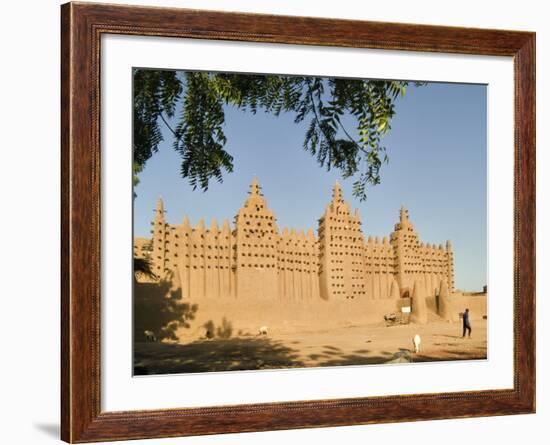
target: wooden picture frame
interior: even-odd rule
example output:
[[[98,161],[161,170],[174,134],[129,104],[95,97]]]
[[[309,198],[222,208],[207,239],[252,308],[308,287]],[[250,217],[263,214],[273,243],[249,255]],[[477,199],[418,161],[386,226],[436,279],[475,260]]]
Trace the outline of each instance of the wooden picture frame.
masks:
[[[68,3],[61,7],[61,111],[61,172],[62,232],[61,255],[61,330],[61,438],[69,443],[269,430],[528,413],[535,412],[535,33],[313,18],[95,4]],[[513,56],[515,76],[514,308],[514,389],[324,400],[125,412],[102,412],[100,402],[100,281],[100,86],[100,38],[105,33],[118,34],[259,42],[502,56]]]

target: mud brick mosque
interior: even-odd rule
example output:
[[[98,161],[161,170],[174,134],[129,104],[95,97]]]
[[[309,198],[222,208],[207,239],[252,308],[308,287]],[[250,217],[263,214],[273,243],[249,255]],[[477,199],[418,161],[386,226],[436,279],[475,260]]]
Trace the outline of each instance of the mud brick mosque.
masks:
[[[186,216],[180,225],[166,224],[162,199],[158,199],[152,229],[152,239],[135,239],[135,257],[148,257],[158,278],[167,275],[176,276],[183,296],[194,300],[217,299],[237,299],[263,301],[314,301],[318,300],[339,301],[365,301],[395,299],[408,296],[416,282],[422,282],[427,296],[435,296],[443,280],[450,293],[454,288],[454,273],[453,254],[450,241],[444,247],[422,243],[409,218],[407,210],[402,206],[392,234],[382,239],[363,236],[358,208],[352,213],[348,202],[344,201],[339,183],[334,186],[331,201],[318,221],[318,236],[311,230],[278,228],[275,215],[268,207],[257,179],[253,179],[246,201],[235,217],[233,228],[226,219],[220,228],[215,219],[207,228],[202,218],[194,228]]]

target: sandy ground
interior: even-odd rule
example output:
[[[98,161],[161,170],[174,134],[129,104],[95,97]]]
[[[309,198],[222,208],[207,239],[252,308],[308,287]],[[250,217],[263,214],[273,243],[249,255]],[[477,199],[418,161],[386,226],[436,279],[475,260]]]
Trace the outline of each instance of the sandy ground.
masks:
[[[224,339],[202,340],[186,344],[146,343],[136,343],[134,351],[135,375],[267,369],[372,364],[403,362],[417,362],[472,359],[486,359],[487,353],[486,320],[472,321],[472,338],[462,339],[462,323],[433,322],[423,326],[410,324],[388,327],[384,325],[354,326],[332,329],[285,333],[270,332],[267,336],[247,336]],[[418,333],[422,340],[420,354],[413,353],[412,337]]]

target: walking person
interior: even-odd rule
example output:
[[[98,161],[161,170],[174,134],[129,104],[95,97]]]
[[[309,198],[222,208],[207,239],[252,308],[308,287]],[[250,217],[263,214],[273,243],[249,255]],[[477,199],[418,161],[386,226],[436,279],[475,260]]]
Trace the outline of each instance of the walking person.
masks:
[[[468,331],[468,338],[472,337],[471,336],[471,331],[472,331],[469,318],[469,310],[470,309],[466,308],[464,313],[463,314],[463,334],[462,338],[464,338],[466,334],[466,331]]]

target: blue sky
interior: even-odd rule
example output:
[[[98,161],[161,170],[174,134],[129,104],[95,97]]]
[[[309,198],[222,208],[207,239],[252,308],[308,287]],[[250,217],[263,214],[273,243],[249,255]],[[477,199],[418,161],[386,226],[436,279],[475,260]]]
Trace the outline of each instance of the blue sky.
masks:
[[[368,189],[368,200],[360,202],[352,197],[353,178],[344,180],[336,170],[328,172],[317,164],[315,159],[301,148],[307,124],[294,125],[292,113],[277,117],[259,112],[257,116],[227,107],[225,131],[228,141],[226,149],[234,158],[234,172],[225,175],[223,183],[211,182],[208,192],[194,191],[187,181],[179,176],[180,159],[171,146],[172,141],[168,131],[164,130],[165,140],[139,176],[140,180],[134,205],[134,236],[149,237],[156,199],[163,197],[167,222],[178,225],[187,214],[194,226],[202,216],[208,224],[215,217],[220,224],[226,217],[231,222],[246,198],[252,176],[257,175],[269,206],[276,214],[280,231],[284,226],[317,230],[317,220],[330,200],[333,184],[338,180],[351,207],[360,209],[364,234],[383,237],[389,235],[398,219],[398,211],[402,204],[407,207],[411,219],[423,242],[442,244],[448,239],[452,240],[455,259],[455,284],[458,289],[478,290],[486,283],[486,170],[486,85],[429,83],[422,87],[409,87],[404,97],[398,100],[391,131],[383,140],[390,161],[381,169],[381,184]]]

